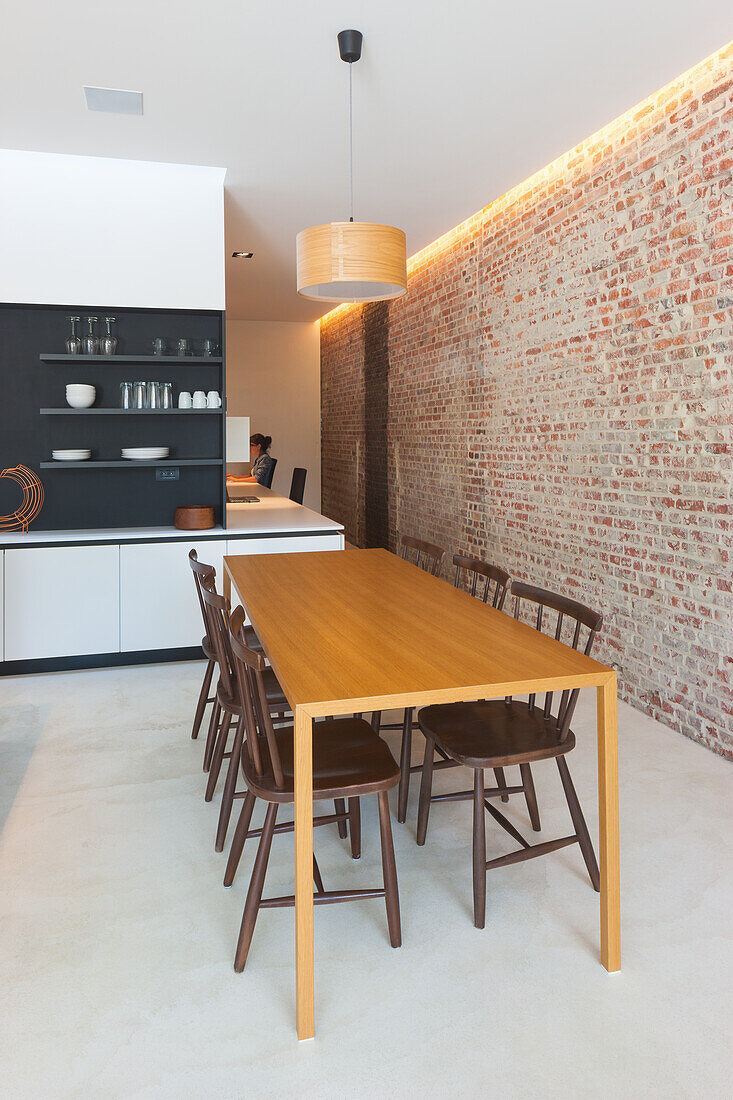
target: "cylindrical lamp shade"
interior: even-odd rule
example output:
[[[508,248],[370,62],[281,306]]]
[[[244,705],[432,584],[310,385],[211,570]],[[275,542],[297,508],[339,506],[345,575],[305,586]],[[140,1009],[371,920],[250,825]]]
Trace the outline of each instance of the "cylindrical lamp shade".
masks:
[[[303,296],[315,300],[333,302],[367,302],[395,298],[405,293],[407,286],[406,257],[406,241],[404,232],[396,227],[375,223],[353,222],[335,222],[301,230],[296,239],[298,292]]]

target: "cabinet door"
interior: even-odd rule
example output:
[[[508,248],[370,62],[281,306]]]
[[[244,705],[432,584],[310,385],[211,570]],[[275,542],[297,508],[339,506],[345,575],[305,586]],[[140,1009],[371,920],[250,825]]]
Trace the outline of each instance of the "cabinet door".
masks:
[[[242,555],[324,551],[325,550],[344,550],[343,535],[339,532],[331,534],[304,536],[294,535],[244,539],[230,539],[227,543],[227,555],[231,556]]]
[[[200,540],[189,542],[179,540],[155,544],[124,545],[120,547],[120,592],[121,650],[125,652],[198,646],[204,633],[201,615],[188,558],[189,550],[196,548],[200,560],[215,567],[217,580],[217,589],[221,592],[222,563],[225,547],[225,540]]]
[[[4,555],[5,551],[0,551],[0,661],[4,660]]]
[[[115,652],[119,652],[119,546],[59,547],[5,550],[5,657],[6,661]]]

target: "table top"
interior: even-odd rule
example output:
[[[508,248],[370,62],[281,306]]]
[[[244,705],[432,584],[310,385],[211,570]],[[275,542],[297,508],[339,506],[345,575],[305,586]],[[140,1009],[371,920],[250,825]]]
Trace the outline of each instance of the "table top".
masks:
[[[605,684],[613,670],[421,570],[383,549],[253,556],[227,556],[224,560],[234,589],[248,613],[292,707],[301,706],[313,716],[478,698]]]

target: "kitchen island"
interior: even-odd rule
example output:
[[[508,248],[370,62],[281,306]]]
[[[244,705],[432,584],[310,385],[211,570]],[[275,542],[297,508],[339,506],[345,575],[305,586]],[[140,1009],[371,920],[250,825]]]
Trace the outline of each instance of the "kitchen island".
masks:
[[[225,525],[198,532],[164,527],[0,533],[0,675],[160,661],[200,659],[203,627],[188,563],[188,552],[195,547],[201,560],[213,565],[221,584],[223,555],[257,554],[344,549],[343,525],[254,484],[251,495],[259,498],[256,502],[227,504]]]

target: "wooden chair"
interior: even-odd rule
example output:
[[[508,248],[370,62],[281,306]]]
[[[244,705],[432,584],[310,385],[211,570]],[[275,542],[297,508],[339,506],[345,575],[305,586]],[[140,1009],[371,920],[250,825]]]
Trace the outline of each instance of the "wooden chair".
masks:
[[[204,765],[209,774],[205,797],[207,802],[213,798],[224,759],[230,759],[218,824],[215,850],[222,852],[231,813],[237,770],[237,744],[241,745],[242,731],[242,710],[236,683],[236,676],[230,645],[230,607],[228,599],[216,593],[212,575],[201,580],[201,594],[209,626],[209,634],[219,672],[215,702],[208,734]],[[266,664],[262,679],[270,712],[283,717],[289,710],[289,704],[272,669]],[[235,627],[240,638],[244,635],[244,611],[239,607],[236,612]],[[228,754],[226,748],[232,722],[235,726],[234,746]]]
[[[303,468],[294,468],[291,483],[289,499],[299,504],[303,503],[304,490],[307,476],[307,469]]]
[[[280,805],[294,802],[294,735],[292,726],[276,729],[272,725],[265,687],[266,666],[262,655],[250,650],[233,633],[229,635],[246,734],[239,757],[248,789],[234,836],[224,882],[231,886],[246,838],[258,834],[260,839],[245,906],[233,966],[238,973],[244,968],[260,908],[294,906],[294,895],[262,899],[263,888],[274,832],[293,830],[292,822],[278,826],[276,821]],[[368,723],[358,718],[330,719],[315,723],[313,741],[313,801],[331,799],[348,802],[350,812],[362,796],[377,793],[379,813],[384,887],[377,889],[326,891],[314,856],[315,905],[384,896],[391,946],[398,947],[401,943],[399,900],[387,791],[399,783],[399,770],[385,743],[376,735]],[[256,830],[249,829],[253,808],[258,797],[268,804],[263,828]],[[315,826],[338,819],[338,813],[315,819]],[[361,838],[352,831],[352,855]]]
[[[207,616],[201,590],[202,578],[210,576],[215,579],[215,571],[213,567],[198,561],[197,551],[193,548],[189,553],[189,563],[193,574],[197,597],[199,602],[205,632],[201,644],[207,663],[195,713],[191,737],[197,739],[206,705],[211,702],[215,702],[215,697],[209,695],[213,673],[216,661],[213,645],[209,636]]]
[[[417,718],[426,741],[418,815],[417,844],[425,844],[430,803],[473,799],[473,882],[475,927],[485,927],[486,870],[543,855],[573,843],[579,843],[594,890],[600,890],[599,872],[590,837],[564,756],[576,745],[570,726],[580,689],[563,691],[553,714],[553,693],[546,693],[542,707],[531,694],[527,702],[511,699],[436,705],[421,709]],[[555,758],[574,827],[574,834],[538,844],[529,844],[511,822],[487,800],[491,798],[524,793],[534,830],[541,829],[530,762]],[[536,629],[542,631],[544,610],[548,608],[557,613],[554,638],[561,642],[565,619],[575,624],[571,643],[575,650],[579,647],[582,626],[589,632],[582,652],[589,655],[595,635],[602,625],[602,616],[572,599],[519,582],[512,582],[512,593],[515,598],[515,618],[519,618],[522,600],[537,605]],[[436,750],[454,765],[469,767],[474,771],[474,790],[432,796],[433,759]],[[520,846],[518,850],[486,862],[485,845],[485,815],[486,810]],[[513,765],[519,765],[522,784],[488,789],[484,786],[484,771]]]
[[[439,575],[445,555],[445,551],[436,545],[410,536],[402,535],[400,539],[399,552],[400,557],[409,561],[435,576]]]

